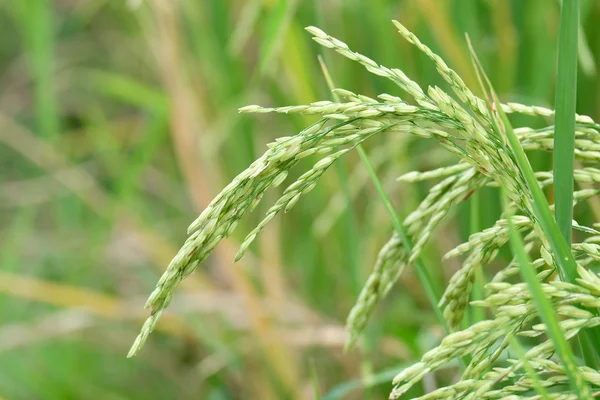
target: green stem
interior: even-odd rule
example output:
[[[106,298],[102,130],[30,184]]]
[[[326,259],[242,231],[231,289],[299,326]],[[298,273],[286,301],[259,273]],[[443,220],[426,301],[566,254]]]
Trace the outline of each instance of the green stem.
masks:
[[[346,205],[344,213],[345,233],[344,235],[349,253],[349,264],[351,269],[352,287],[354,293],[357,294],[360,292],[360,256],[361,252],[360,241],[357,234],[358,230],[356,220],[351,206],[352,200],[348,183],[348,177],[343,160],[338,160],[337,165],[337,169],[343,194],[346,201]],[[322,72],[333,98],[336,102],[340,101],[339,96],[333,91],[335,87],[327,66],[323,58],[319,54],[318,59]]]
[[[386,210],[392,221],[394,228],[400,237],[403,244],[409,255],[412,251],[413,245],[406,229],[403,225],[395,209],[386,193],[363,148],[358,145],[357,150],[363,164],[364,164]],[[415,269],[420,280],[424,288],[426,295],[432,306],[440,323],[448,334],[450,332],[447,324],[438,305],[439,304],[440,296],[430,275],[428,270],[419,257],[414,264]]]
[[[475,191],[471,196],[470,201],[470,235],[481,231],[480,212],[480,195],[479,191]],[[482,270],[479,266],[475,271],[475,280],[472,292],[472,300],[482,300],[484,296],[484,292],[485,278]],[[481,321],[485,319],[485,312],[483,308],[479,307],[472,307],[472,315],[473,323]]]
[[[553,170],[555,193],[555,214],[558,227],[568,247],[571,247],[572,231],[574,179],[573,181],[574,165],[575,121],[577,86],[577,55],[579,16],[579,0],[563,0],[561,11],[558,50],[558,63],[555,108],[555,129],[553,158],[554,164]]]
[[[526,252],[520,235],[512,222],[512,218],[508,218],[508,222],[510,231],[510,241],[513,253],[516,257],[519,264],[522,277],[527,284],[533,300],[538,311],[539,316],[546,326],[546,332],[553,342],[556,351],[565,368],[569,381],[574,393],[581,399],[591,399],[590,389],[579,371],[570,347],[560,327],[556,313],[550,302],[547,298],[537,277],[536,273]]]

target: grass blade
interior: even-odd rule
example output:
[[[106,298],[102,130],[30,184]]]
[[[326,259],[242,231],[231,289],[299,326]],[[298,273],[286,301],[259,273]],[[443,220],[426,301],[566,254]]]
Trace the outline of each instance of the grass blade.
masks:
[[[579,16],[579,0],[563,0],[562,4],[558,48],[558,65],[555,107],[556,111],[555,118],[555,131],[553,159],[554,163],[555,213],[558,227],[569,248],[571,244],[573,211],[573,195],[574,183],[573,179],[574,165],[575,117],[577,86],[577,55]]]
[[[345,239],[349,252],[348,262],[350,267],[350,272],[352,279],[352,289],[355,294],[359,294],[361,285],[360,266],[361,244],[358,235],[358,225],[352,207],[352,201],[346,168],[345,159],[340,159],[336,164],[339,179],[343,195],[346,201],[346,205],[344,213],[345,235]],[[325,80],[335,102],[340,102],[339,96],[334,92],[335,86],[324,59],[319,54],[318,59]]]
[[[531,208],[549,242],[557,264],[561,280],[572,283],[578,275],[576,270],[577,266],[569,246],[562,235],[553,216],[546,198],[543,193],[535,176],[531,165],[524,151],[518,138],[514,132],[510,123],[495,92],[469,41],[472,58],[479,74],[487,84],[487,90],[481,81],[482,87],[488,100],[490,108],[496,110],[499,120],[492,118],[494,128],[505,136],[512,151],[517,165],[523,176],[531,193]]]
[[[503,132],[507,139],[512,150],[519,169],[523,175],[531,192],[531,206],[535,216],[550,245],[562,281],[573,283],[578,276],[576,262],[571,252],[570,246],[562,235],[549,207],[548,203],[538,183],[528,159],[506,115],[503,110],[500,102],[467,37],[474,64],[478,72],[478,76],[483,78],[488,85],[487,91],[482,81],[480,82],[488,100],[497,111],[500,121],[492,118],[494,129]],[[592,332],[583,332],[578,339],[587,365],[597,369],[597,358],[600,354],[599,340],[600,336],[600,329],[594,328]],[[569,220],[569,233],[573,221]]]
[[[555,130],[553,160],[554,192],[555,202],[555,216],[558,227],[568,247],[571,247],[572,237],[574,170],[575,126],[577,91],[577,67],[578,37],[580,28],[579,21],[579,0],[563,0],[561,8],[561,14],[558,49],[558,66],[555,105]],[[597,367],[593,349],[595,348],[590,335],[585,336],[581,335],[580,342],[583,355],[588,365]]]
[[[574,356],[568,343],[559,325],[557,316],[552,306],[546,297],[536,275],[535,271],[524,248],[524,244],[520,235],[509,217],[510,240],[511,248],[517,259],[519,264],[522,277],[526,282],[529,288],[540,317],[546,326],[547,332],[554,344],[556,351],[564,366],[571,386],[580,399],[592,399],[589,387],[585,383],[578,369]]]
[[[24,45],[31,77],[34,84],[35,111],[38,132],[44,137],[54,139],[59,131],[59,113],[55,96],[54,45],[53,16],[53,7],[51,1],[35,0],[30,2],[17,2],[17,19],[22,31]]]
[[[260,54],[259,69],[261,74],[265,73],[271,64],[273,55],[277,52],[277,48],[281,45],[286,34],[295,5],[295,0],[280,0],[274,5],[266,22],[265,34],[261,48]]]
[[[361,159],[367,170],[372,181],[389,216],[392,221],[393,226],[399,235],[403,244],[410,254],[412,250],[412,242],[408,233],[384,189],[363,148],[358,145],[357,150]],[[418,276],[423,286],[427,296],[437,316],[440,323],[444,328],[447,333],[449,329],[441,311],[438,306],[440,298],[439,292],[429,274],[428,270],[419,257],[415,262],[414,266]]]
[[[311,360],[310,367],[310,377],[311,383],[313,390],[314,399],[317,400],[321,400],[320,389],[318,374],[314,360]]]
[[[412,252],[412,242],[408,234],[385,191],[381,182],[369,160],[367,155],[361,145],[357,145],[357,150],[362,161],[365,166],[374,185],[392,221],[394,228],[400,236],[402,241],[408,252]],[[415,268],[419,278],[422,283],[429,301],[430,301],[439,321],[447,333],[449,330],[446,321],[441,312],[438,305],[440,298],[439,291],[435,286],[430,274],[420,258],[415,261]],[[324,75],[330,90],[334,87],[331,77],[322,58],[318,58]]]
[[[509,341],[511,348],[515,353],[518,358],[522,361],[523,368],[528,376],[532,381],[532,385],[537,393],[540,395],[541,400],[551,400],[551,399],[547,391],[541,383],[541,379],[535,370],[531,365],[525,351],[520,343],[516,337],[512,336],[509,339]]]
[[[471,196],[470,201],[470,216],[469,220],[470,228],[470,234],[478,233],[481,229],[481,223],[480,219],[481,211],[481,197],[479,191],[475,191]],[[484,292],[485,278],[481,267],[475,271],[475,280],[472,291],[472,300],[482,300],[484,297]],[[475,323],[485,319],[485,312],[483,308],[479,307],[474,307],[471,317],[472,319],[471,323]]]

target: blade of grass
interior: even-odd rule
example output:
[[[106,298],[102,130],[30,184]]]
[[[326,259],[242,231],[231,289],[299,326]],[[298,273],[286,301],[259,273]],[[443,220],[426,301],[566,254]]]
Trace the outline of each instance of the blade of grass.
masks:
[[[316,400],[320,400],[321,398],[319,381],[315,363],[314,360],[311,360],[310,365],[310,379],[313,390],[314,399]]]
[[[360,242],[358,238],[358,229],[354,214],[351,207],[352,201],[348,180],[348,174],[346,170],[345,160],[341,159],[336,164],[343,195],[346,201],[346,205],[344,215],[346,245],[349,252],[349,258],[350,274],[352,278],[352,288],[354,294],[358,294],[360,290],[360,284],[361,280],[360,273],[360,257],[361,251]],[[340,98],[333,90],[335,86],[328,69],[323,58],[319,54],[318,58],[320,66],[328,87],[335,101],[339,102]]]
[[[530,190],[532,199],[531,204],[534,213],[543,231],[547,237],[556,260],[561,280],[568,282],[574,282],[577,275],[575,260],[554,219],[549,205],[538,183],[528,159],[514,131],[488,78],[480,64],[467,36],[473,60],[481,77],[486,81],[488,88],[482,87],[488,100],[490,108],[497,110],[497,115],[500,119],[492,118],[496,130],[503,133],[507,140],[514,155],[516,163],[523,175]]]
[[[28,62],[34,84],[35,111],[38,132],[44,137],[54,139],[59,129],[59,116],[55,97],[54,48],[53,19],[53,11],[52,2],[45,0],[34,0],[29,2],[15,2],[17,9],[18,22],[21,28]]]
[[[510,335],[509,340],[511,348],[523,363],[523,367],[533,383],[533,387],[543,400],[550,400],[548,393],[540,383],[541,380],[535,370],[531,366],[524,350],[518,339],[514,335]],[[470,227],[471,233],[480,232],[481,228],[480,217],[480,197],[477,191],[471,197],[471,204]],[[485,287],[486,281],[481,269],[477,269],[476,274],[476,280],[473,289],[472,295],[474,300],[480,300],[484,298],[483,288]],[[482,321],[485,317],[484,309],[480,307],[474,307],[472,315],[473,320],[472,324]]]
[[[555,216],[558,227],[568,247],[571,247],[572,236],[574,171],[575,122],[577,93],[577,56],[579,27],[579,0],[563,0],[561,7],[558,48],[558,63],[555,105],[555,130],[553,160],[554,194],[555,200]],[[589,334],[587,338],[581,337],[580,344],[586,363],[591,366],[597,366],[592,352],[588,351],[592,344]]]
[[[554,164],[553,174],[554,178],[555,214],[558,227],[568,247],[571,245],[573,212],[574,164],[575,120],[577,86],[577,48],[579,20],[579,0],[562,0],[558,48],[558,64],[555,107],[555,130],[553,160]]]
[[[489,3],[494,31],[494,35],[497,39],[498,43],[498,50],[494,59],[495,71],[494,78],[500,93],[506,93],[514,89],[517,68],[518,64],[517,55],[518,50],[517,33],[514,21],[512,17],[512,4],[503,0],[494,0]]]
[[[82,84],[99,94],[118,102],[123,102],[157,114],[167,114],[169,105],[167,96],[157,88],[151,86],[137,79],[124,75],[93,69],[84,71],[81,75]]]
[[[480,207],[480,193],[476,191],[471,195],[470,202],[470,235],[481,231],[481,225],[480,216],[481,212]],[[472,292],[472,300],[482,300],[484,296],[484,278],[482,269],[478,267],[475,273],[476,278],[475,280]],[[472,322],[475,323],[484,320],[485,316],[485,310],[481,307],[474,307],[472,314]]]
[[[358,153],[367,171],[392,222],[394,228],[400,236],[402,242],[408,253],[412,251],[412,242],[408,233],[395,209],[385,191],[381,182],[371,164],[365,151],[361,146],[357,146]],[[434,311],[445,331],[449,334],[449,329],[441,311],[438,306],[440,298],[439,291],[431,277],[428,270],[419,257],[414,263],[414,267],[425,291],[427,297],[432,305]]]
[[[568,245],[561,233],[551,211],[547,201],[535,177],[533,170],[517,136],[512,129],[511,125],[491,84],[480,63],[467,35],[467,40],[472,58],[484,93],[491,109],[497,110],[497,114],[491,114],[494,128],[499,135],[503,132],[509,143],[520,171],[525,178],[531,193],[531,206],[535,216],[550,245],[562,281],[574,283],[578,275],[577,270],[577,265]],[[600,330],[594,328],[592,332],[586,332],[578,337],[587,366],[597,368],[597,359],[600,349],[598,345],[600,336]],[[483,84],[484,79],[488,88]],[[499,122],[496,117],[500,117]]]
[[[580,399],[592,399],[590,390],[579,371],[573,354],[569,345],[562,332],[555,312],[545,295],[536,275],[536,273],[526,252],[520,235],[514,226],[511,218],[508,218],[510,233],[510,241],[511,247],[519,263],[521,274],[528,286],[540,317],[546,326],[547,332],[554,344],[556,351],[564,366],[571,386]]]
[[[357,296],[361,289],[360,263],[361,247],[361,243],[358,237],[358,225],[352,207],[352,197],[350,191],[348,180],[348,175],[344,159],[337,161],[336,166],[346,206],[344,212],[344,217],[343,221],[345,224],[344,237],[348,251],[348,264],[350,269],[352,293]],[[341,101],[340,97],[333,91],[335,87],[332,77],[323,58],[319,54],[318,59],[325,80],[333,99],[337,102]],[[368,356],[361,359],[361,370],[369,370],[372,365]],[[320,398],[316,392],[315,399]]]
[[[578,31],[578,61],[582,71],[587,77],[594,77],[596,74],[596,63],[594,58],[594,54],[589,45],[582,22],[588,17],[592,9],[592,2],[588,0],[580,1]]]
[[[518,339],[511,335],[509,338],[511,348],[522,362],[523,366],[523,369],[525,369],[526,373],[532,381],[533,386],[535,390],[540,396],[541,400],[551,400],[548,393],[541,383],[541,379],[529,362],[527,358],[524,350]]]
[[[25,53],[34,87],[36,130],[38,135],[53,142],[58,138],[61,121],[59,109],[60,99],[57,95],[56,88],[56,68],[54,16],[54,2],[47,0],[35,0],[28,2],[15,2],[18,14],[18,25],[22,31]],[[55,205],[53,214],[57,221],[60,230],[67,230],[81,223],[81,203],[74,199],[67,197]]]
[[[278,0],[269,11],[269,17],[266,22],[263,43],[260,50],[259,70],[262,76],[268,67],[272,66],[271,60],[274,53],[285,37],[289,24],[291,16],[295,7],[295,1],[283,0]]]

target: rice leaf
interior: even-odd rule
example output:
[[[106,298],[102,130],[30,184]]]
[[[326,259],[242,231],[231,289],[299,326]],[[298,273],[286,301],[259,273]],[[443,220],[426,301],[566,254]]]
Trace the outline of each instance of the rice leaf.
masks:
[[[521,237],[514,225],[511,218],[508,219],[510,231],[510,241],[512,250],[518,261],[522,277],[526,281],[538,311],[538,314],[546,326],[547,332],[554,344],[556,351],[564,366],[571,386],[580,399],[592,399],[589,387],[585,383],[576,364],[574,356],[568,343],[559,325],[555,310],[545,296],[529,258],[524,248],[523,242]]]
[[[555,121],[556,131],[554,139],[554,149],[553,156],[554,166],[553,170],[554,176],[555,210],[557,225],[568,247],[571,245],[573,211],[574,167],[575,117],[577,86],[577,54],[579,15],[579,0],[564,0],[562,4],[558,48],[558,64],[555,107]]]

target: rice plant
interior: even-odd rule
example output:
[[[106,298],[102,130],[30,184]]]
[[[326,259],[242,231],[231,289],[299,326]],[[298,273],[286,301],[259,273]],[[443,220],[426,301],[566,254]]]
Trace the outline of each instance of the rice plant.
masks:
[[[593,166],[600,161],[600,126],[586,115],[574,115],[573,156],[579,166],[571,173],[559,177],[551,171],[533,171],[524,151],[537,150],[554,151],[555,137],[564,133],[551,125],[538,129],[511,126],[510,114],[523,114],[543,118],[554,117],[553,109],[514,103],[501,104],[486,82],[484,71],[478,68],[483,95],[478,97],[446,62],[397,21],[393,21],[400,34],[430,58],[450,90],[434,87],[423,88],[399,69],[389,68],[349,48],[346,44],[315,27],[306,28],[316,42],[365,67],[370,72],[398,85],[400,94],[381,94],[374,99],[345,89],[333,89],[340,101],[321,101],[308,104],[272,108],[252,105],[241,108],[240,113],[276,113],[314,115],[320,119],[294,136],[278,138],[257,160],[232,180],[188,228],[189,237],[169,265],[145,305],[151,312],[129,353],[131,357],[140,350],[174,296],[179,283],[199,266],[222,240],[235,230],[240,219],[256,208],[267,190],[287,183],[284,193],[267,211],[263,220],[246,236],[234,260],[239,261],[266,225],[281,212],[287,212],[309,192],[333,163],[376,135],[408,135],[432,139],[460,160],[455,164],[429,171],[415,171],[399,177],[401,184],[427,180],[436,182],[414,211],[400,221],[379,184],[378,188],[392,218],[394,231],[379,253],[371,273],[347,319],[347,349],[355,346],[379,302],[388,294],[407,267],[419,268],[422,251],[450,211],[485,186],[501,186],[506,196],[503,216],[492,226],[471,235],[467,241],[445,255],[444,259],[462,257],[462,266],[450,280],[442,295],[436,295],[425,273],[419,275],[447,332],[440,344],[394,378],[390,398],[399,398],[430,374],[457,362],[461,370],[456,382],[430,391],[417,399],[566,399],[591,398],[600,395],[600,373],[596,368],[596,329],[600,324],[600,278],[590,267],[600,259],[600,231],[570,219],[568,229],[564,228],[565,209],[599,195],[597,188],[573,188],[561,205],[559,227],[552,216],[554,205],[548,205],[542,191],[558,180],[567,181],[570,175],[578,184],[600,183],[600,170]],[[484,270],[510,241],[515,259],[493,274],[491,281],[485,285],[483,300],[468,302],[478,271]],[[295,181],[286,183],[290,171],[307,156],[316,162]],[[462,323],[468,307],[484,308],[487,319],[466,326]],[[572,244],[570,232],[575,229],[586,239]],[[577,339],[583,350],[573,347]],[[525,282],[517,281],[520,271]],[[368,163],[367,155],[361,151],[364,161]],[[528,346],[519,343],[525,337]]]

